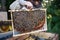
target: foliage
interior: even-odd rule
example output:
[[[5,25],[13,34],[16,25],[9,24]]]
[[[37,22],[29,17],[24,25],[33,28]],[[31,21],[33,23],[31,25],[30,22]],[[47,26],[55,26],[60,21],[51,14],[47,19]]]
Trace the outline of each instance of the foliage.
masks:
[[[9,9],[9,7],[12,2],[16,0],[6,0],[6,7],[8,11]]]
[[[49,18],[47,18],[48,22],[47,21],[48,25],[48,32],[56,33],[60,35],[60,0],[55,0],[50,3],[52,4],[47,7],[47,13],[48,15],[46,16],[50,17],[48,16],[51,15],[53,17]],[[60,36],[58,37],[60,38]],[[59,39],[59,40],[60,40],[60,39]]]
[[[16,0],[6,0],[6,7],[8,14],[8,19],[11,19],[11,16],[9,12],[8,12],[10,4],[14,1]]]

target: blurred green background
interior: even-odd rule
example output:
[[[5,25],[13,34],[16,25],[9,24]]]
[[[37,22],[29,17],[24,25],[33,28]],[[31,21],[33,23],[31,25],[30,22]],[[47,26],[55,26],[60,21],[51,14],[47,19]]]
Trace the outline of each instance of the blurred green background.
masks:
[[[47,22],[48,28],[47,32],[55,33],[59,34],[59,40],[60,40],[60,0],[48,0],[48,4],[46,1],[45,4],[46,2],[45,7],[46,9],[47,7]]]
[[[47,22],[48,28],[47,32],[55,33],[59,34],[59,40],[60,40],[60,0],[43,0],[43,3],[42,1],[43,8],[47,8]],[[6,7],[8,12],[9,8],[9,5],[14,1],[16,0],[6,0]],[[8,15],[10,16],[10,14]],[[8,18],[10,19],[10,17]]]

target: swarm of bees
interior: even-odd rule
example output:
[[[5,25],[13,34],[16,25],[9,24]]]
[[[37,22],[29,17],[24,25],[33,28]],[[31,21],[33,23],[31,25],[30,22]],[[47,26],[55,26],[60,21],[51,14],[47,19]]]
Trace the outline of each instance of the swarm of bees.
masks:
[[[29,32],[40,29],[42,26],[43,28],[43,26],[45,22],[45,11],[39,10],[36,10],[32,11],[24,11],[14,12],[13,15],[13,19],[14,29],[15,29],[20,32],[22,33],[27,32]]]

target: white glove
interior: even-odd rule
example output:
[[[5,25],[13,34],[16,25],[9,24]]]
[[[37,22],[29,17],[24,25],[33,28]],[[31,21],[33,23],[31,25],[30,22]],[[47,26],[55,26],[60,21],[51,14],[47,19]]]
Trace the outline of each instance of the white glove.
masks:
[[[26,0],[25,5],[27,5],[27,9],[28,7],[33,8],[33,4],[31,2],[27,1]]]
[[[19,3],[24,6],[24,5],[28,5],[26,6],[29,7],[33,8],[33,4],[31,2],[23,0],[19,0]]]

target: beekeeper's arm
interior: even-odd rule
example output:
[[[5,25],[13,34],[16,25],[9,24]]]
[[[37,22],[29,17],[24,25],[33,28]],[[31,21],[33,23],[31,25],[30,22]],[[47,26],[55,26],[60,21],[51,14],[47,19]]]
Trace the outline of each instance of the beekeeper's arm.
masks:
[[[10,8],[11,10],[20,9],[21,5],[20,7],[20,3],[22,5],[27,5],[27,7],[31,6],[32,7],[33,6],[31,2],[26,1],[22,0],[17,0],[13,2],[10,6]]]
[[[25,5],[25,2],[27,1],[23,0],[19,0],[19,4],[24,5]]]
[[[15,1],[11,4],[9,8],[12,10],[19,9],[20,9],[21,6],[20,5],[18,1],[17,0]]]

